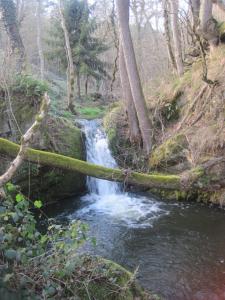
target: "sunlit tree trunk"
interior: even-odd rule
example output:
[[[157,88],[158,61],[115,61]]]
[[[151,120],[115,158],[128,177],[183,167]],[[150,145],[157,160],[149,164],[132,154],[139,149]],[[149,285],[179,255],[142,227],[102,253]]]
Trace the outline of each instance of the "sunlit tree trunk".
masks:
[[[181,38],[180,36],[178,18],[178,0],[170,0],[171,16],[171,27],[173,36],[174,48],[175,58],[176,62],[177,70],[178,75],[180,76],[183,74],[184,70],[182,58]]]
[[[68,65],[67,78],[67,83],[68,103],[68,108],[72,111],[70,112],[75,113],[75,111],[73,101],[75,97],[74,93],[75,93],[74,89],[75,77],[75,71],[73,62],[72,51],[70,44],[69,35],[66,25],[63,9],[62,2],[63,1],[59,0],[59,9],[61,21],[61,25],[64,33],[65,44],[66,48]]]
[[[219,35],[216,23],[215,22],[212,15],[212,9],[213,3],[212,5],[212,0],[203,0],[201,1],[200,14],[200,29],[203,37],[209,42],[211,50],[218,44],[219,39]]]
[[[139,126],[136,112],[134,104],[131,90],[128,76],[126,68],[125,60],[121,43],[120,41],[119,56],[119,66],[120,74],[121,86],[122,86],[125,110],[127,111],[128,120],[130,132],[130,141],[133,142],[139,142],[141,135],[139,128]]]
[[[41,32],[41,14],[42,4],[42,0],[37,0],[37,42],[39,57],[40,65],[40,69],[41,79],[44,80],[44,57],[42,45]]]
[[[170,31],[169,26],[170,26],[168,10],[168,4],[167,0],[164,0],[163,3],[163,11],[164,23],[165,37],[167,48],[168,55],[170,63],[175,74],[177,71],[176,63],[175,59],[171,43]]]
[[[120,28],[122,44],[126,67],[130,84],[133,99],[135,107],[137,114],[138,120],[143,142],[144,149],[147,154],[149,154],[152,146],[152,130],[150,120],[149,120],[147,108],[143,93],[137,66],[134,49],[129,26],[129,0],[117,0],[117,5],[119,25]]]
[[[2,15],[3,22],[10,41],[10,45],[12,54],[16,57],[17,63],[17,68],[18,72],[20,72],[24,69],[25,65],[25,50],[24,46],[19,30],[19,25],[17,19],[16,12],[16,8],[14,3],[13,0],[0,0],[0,8]]]

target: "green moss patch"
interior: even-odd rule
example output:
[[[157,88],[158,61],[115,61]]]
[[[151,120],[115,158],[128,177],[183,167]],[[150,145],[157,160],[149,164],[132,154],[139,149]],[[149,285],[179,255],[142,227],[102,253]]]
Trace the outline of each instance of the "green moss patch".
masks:
[[[186,159],[186,157],[184,151],[187,147],[187,141],[185,135],[181,134],[179,134],[172,137],[170,138],[164,142],[164,143],[157,147],[153,150],[149,159],[149,163],[150,167],[155,168],[160,168],[170,166],[178,163],[181,161]]]

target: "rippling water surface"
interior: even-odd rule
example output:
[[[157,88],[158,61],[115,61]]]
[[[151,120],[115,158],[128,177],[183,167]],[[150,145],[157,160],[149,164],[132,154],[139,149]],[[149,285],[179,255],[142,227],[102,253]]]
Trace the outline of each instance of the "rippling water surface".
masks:
[[[90,224],[90,235],[96,237],[98,243],[96,248],[88,247],[89,251],[111,259],[123,265],[132,270],[138,269],[138,279],[144,287],[157,293],[164,299],[175,300],[220,300],[225,299],[225,211],[199,204],[187,204],[166,202],[157,200],[148,195],[124,193],[120,185],[106,181],[89,178],[87,182],[89,193],[80,199],[70,199],[50,213],[56,215],[60,212],[59,217],[65,217],[70,220],[80,219]],[[98,121],[83,122],[86,135],[87,159],[92,162],[110,167],[116,167],[116,164],[109,151],[107,141]]]

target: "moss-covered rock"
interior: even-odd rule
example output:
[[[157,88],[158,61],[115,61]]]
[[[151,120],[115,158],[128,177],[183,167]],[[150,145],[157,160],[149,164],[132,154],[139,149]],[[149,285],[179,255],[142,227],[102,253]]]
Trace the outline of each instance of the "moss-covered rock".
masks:
[[[165,168],[176,165],[180,163],[182,163],[187,162],[186,153],[185,149],[186,150],[188,146],[187,141],[185,135],[181,134],[178,134],[168,139],[160,145],[153,150],[150,156],[149,160],[149,164],[151,168],[155,168],[160,169]]]
[[[53,202],[60,199],[74,195],[81,194],[85,189],[85,176],[79,173],[70,172],[44,166],[40,166],[33,164],[24,163],[22,168],[19,170],[18,174],[15,178],[16,183],[22,187],[27,194],[30,189],[31,196],[43,199],[47,203]],[[43,126],[38,141],[35,148],[49,151],[82,160],[85,160],[85,151],[82,132],[69,121],[62,118],[49,117]],[[33,174],[32,175],[29,183],[29,173]]]
[[[154,195],[167,200],[185,201],[191,200],[193,199],[193,195],[187,191],[172,190],[164,189],[151,189],[147,192]]]
[[[85,188],[85,176],[78,173],[65,172],[61,170],[55,169],[48,167],[30,163],[24,163],[18,171],[14,179],[15,183],[21,185],[23,192],[33,198],[40,198],[46,203],[53,202],[63,198],[82,193]],[[9,138],[11,140],[19,143],[21,134],[25,132],[31,125],[34,121],[35,117],[40,105],[42,95],[47,89],[45,84],[29,77],[22,78],[16,80],[11,89],[11,103],[16,122],[12,114],[7,111],[8,105],[5,91],[0,91],[1,102],[0,111],[1,116],[0,121],[0,130],[1,136]],[[85,152],[83,136],[81,130],[76,127],[73,122],[59,117],[49,115],[42,125],[39,134],[33,144],[33,148],[45,150],[83,160],[85,159]],[[2,174],[10,162],[10,158],[2,157],[0,160],[0,171]]]

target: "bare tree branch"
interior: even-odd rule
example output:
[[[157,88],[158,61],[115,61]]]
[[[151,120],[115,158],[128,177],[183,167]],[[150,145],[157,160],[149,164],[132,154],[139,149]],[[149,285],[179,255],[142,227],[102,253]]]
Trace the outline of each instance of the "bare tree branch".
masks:
[[[2,188],[7,182],[11,180],[15,173],[22,163],[24,159],[27,150],[32,139],[35,135],[39,128],[43,120],[46,116],[48,111],[48,108],[50,103],[50,99],[46,93],[43,98],[39,113],[36,117],[36,120],[23,136],[22,136],[20,149],[17,156],[16,157],[13,161],[8,169],[4,174],[0,176],[0,188]]]

